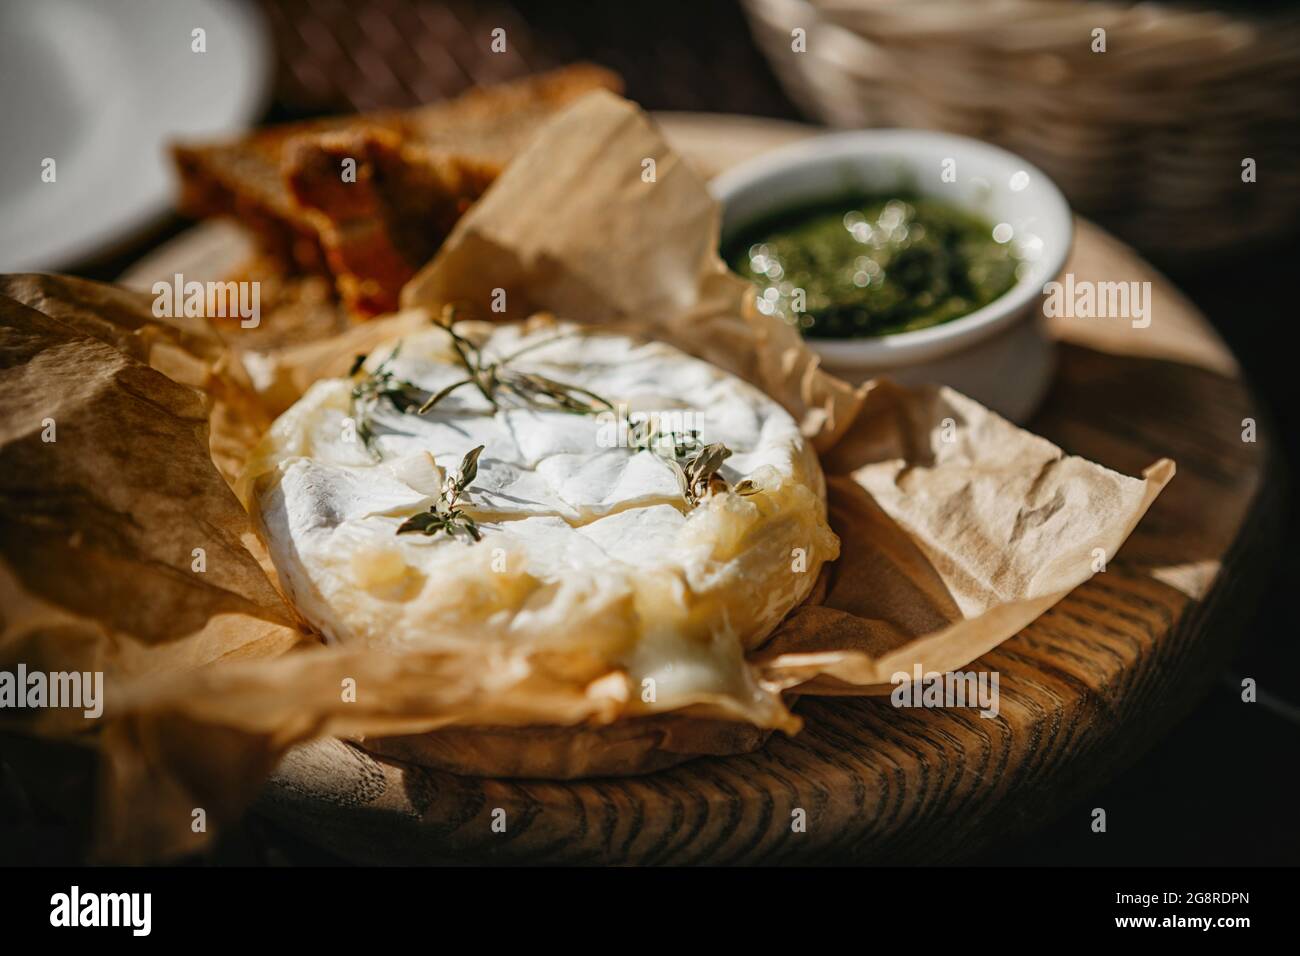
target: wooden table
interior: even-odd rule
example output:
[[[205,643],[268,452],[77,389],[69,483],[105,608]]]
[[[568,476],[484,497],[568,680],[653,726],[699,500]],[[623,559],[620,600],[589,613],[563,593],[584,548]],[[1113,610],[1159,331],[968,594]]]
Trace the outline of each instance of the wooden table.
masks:
[[[382,760],[337,740],[318,741],[288,754],[265,791],[257,810],[309,841],[346,858],[369,862],[738,863],[834,860],[899,863],[956,860],[1047,823],[1135,759],[1180,720],[1220,674],[1277,540],[1278,487],[1263,421],[1227,350],[1195,308],[1129,249],[1085,221],[1078,224],[1074,255],[1066,268],[1079,279],[1152,282],[1152,323],[1137,330],[1127,320],[1061,319],[1053,327],[1061,343],[1058,378],[1030,428],[1068,450],[1132,475],[1162,455],[1177,460],[1178,473],[1110,566],[978,663],[1001,674],[1001,716],[989,721],[966,709],[894,709],[886,699],[805,698],[797,706],[807,726],[795,739],[776,735],[764,750],[751,755],[699,760],[646,777],[570,782],[479,780]],[[806,126],[734,117],[668,114],[659,117],[670,139],[688,158],[709,173],[810,132]],[[806,810],[806,832],[793,832],[792,813]],[[506,813],[506,832],[491,827],[496,809]],[[1250,419],[1256,419],[1257,441],[1242,440]]]

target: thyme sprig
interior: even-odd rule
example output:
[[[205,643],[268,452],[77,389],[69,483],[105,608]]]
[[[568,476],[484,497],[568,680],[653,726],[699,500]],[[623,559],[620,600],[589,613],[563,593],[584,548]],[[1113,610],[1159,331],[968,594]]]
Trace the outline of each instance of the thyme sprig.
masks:
[[[372,415],[381,401],[387,401],[400,412],[406,413],[419,408],[427,392],[410,382],[397,378],[391,366],[399,355],[403,344],[400,340],[387,357],[372,371],[359,380],[352,388],[353,416],[358,434],[368,451],[378,457]],[[357,354],[349,372],[349,377],[355,377],[361,370],[368,356],[364,354]]]
[[[358,434],[372,456],[379,457],[372,417],[380,402],[387,401],[400,413],[425,414],[451,393],[466,385],[473,384],[495,410],[500,408],[498,394],[512,394],[531,407],[577,414],[594,414],[613,409],[613,405],[602,397],[586,389],[564,383],[540,374],[507,368],[508,363],[533,350],[546,346],[573,333],[565,333],[531,343],[502,358],[490,361],[485,359],[478,345],[452,328],[455,310],[448,306],[437,324],[448,333],[460,364],[467,371],[467,376],[433,393],[395,375],[392,366],[400,353],[402,342],[398,342],[391,353],[372,371],[359,380],[352,389],[353,415]],[[349,371],[349,377],[355,377],[361,372],[368,355],[358,353]]]
[[[702,447],[698,429],[661,431],[650,417],[628,424],[628,446],[638,451],[650,451],[663,457],[681,461]]]
[[[629,447],[639,450],[650,451],[662,458],[675,473],[684,499],[690,507],[695,507],[711,492],[728,490],[728,485],[718,472],[725,460],[733,453],[721,442],[702,444],[698,430],[676,431],[660,431],[650,420],[629,424]],[[741,495],[751,495],[760,490],[751,479],[743,479],[732,490]]]
[[[476,541],[482,540],[482,533],[473,519],[457,504],[477,475],[477,461],[485,447],[481,445],[465,454],[458,472],[449,474],[445,479],[438,500],[426,511],[415,515],[403,522],[397,530],[398,534],[419,532],[429,537],[443,531],[453,538],[458,534],[464,534]]]
[[[418,410],[418,414],[424,414],[453,392],[467,385],[474,385],[495,411],[500,407],[498,397],[501,393],[512,394],[531,407],[577,414],[596,414],[602,411],[613,411],[613,405],[602,397],[586,389],[564,383],[540,374],[508,368],[508,364],[522,355],[571,335],[564,333],[532,343],[502,358],[490,361],[486,360],[477,344],[454,330],[455,308],[447,305],[438,324],[448,333],[460,363],[467,373],[466,377],[450,384],[428,398]]]
[[[466,376],[433,394],[395,375],[391,366],[400,354],[401,341],[379,365],[352,388],[356,429],[370,453],[378,455],[371,416],[381,401],[388,401],[399,413],[425,414],[450,394],[467,385],[473,385],[495,411],[500,408],[499,394],[513,395],[531,407],[580,414],[595,414],[616,410],[609,401],[591,391],[535,373],[508,368],[510,361],[575,333],[563,333],[527,345],[502,358],[486,361],[478,344],[454,330],[455,308],[447,305],[436,324],[446,331]],[[661,432],[651,420],[628,425],[629,448],[650,451],[664,460],[676,475],[684,500],[693,508],[711,493],[729,489],[718,470],[733,453],[721,442],[702,444],[698,430]],[[474,521],[456,503],[477,474],[477,461],[483,445],[466,454],[459,472],[446,480],[438,501],[430,509],[405,521],[397,533],[421,532],[429,536],[443,531],[453,536],[462,532],[479,541],[482,535]],[[748,477],[731,489],[739,495],[753,495],[760,488]],[[348,375],[354,377],[361,371],[367,356],[357,355]]]
[[[725,480],[717,473],[723,462],[733,453],[722,443],[716,442],[704,446],[683,461],[668,459],[677,477],[683,496],[691,507],[696,507],[711,491],[725,491],[727,487]]]

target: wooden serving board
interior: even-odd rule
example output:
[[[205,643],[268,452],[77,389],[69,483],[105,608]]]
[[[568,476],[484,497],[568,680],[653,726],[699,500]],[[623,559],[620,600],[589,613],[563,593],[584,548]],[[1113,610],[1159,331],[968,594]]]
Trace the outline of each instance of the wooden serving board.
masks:
[[[1065,319],[1053,327],[1061,343],[1056,383],[1029,427],[1067,450],[1132,475],[1163,455],[1177,460],[1177,475],[1108,568],[973,666],[1000,673],[1001,713],[984,720],[972,709],[894,709],[887,699],[803,698],[798,705],[807,727],[793,739],[776,734],[764,750],[745,756],[703,758],[645,777],[570,782],[481,780],[378,759],[336,739],[316,742],[289,753],[267,786],[257,811],[333,854],[363,862],[742,863],[835,860],[902,863],[955,860],[1028,831],[1079,805],[1092,789],[1145,752],[1216,682],[1237,634],[1233,626],[1251,602],[1276,536],[1279,487],[1271,466],[1264,421],[1257,442],[1243,441],[1243,421],[1260,416],[1231,356],[1195,308],[1131,251],[1089,223],[1079,221],[1070,270],[1079,279],[1152,282],[1152,323],[1137,330],[1127,320]],[[673,144],[708,173],[814,131],[807,127],[761,120],[677,114],[658,117]],[[170,263],[216,241],[208,232],[156,254],[132,274],[170,275]],[[807,818],[803,833],[791,826],[797,809]]]

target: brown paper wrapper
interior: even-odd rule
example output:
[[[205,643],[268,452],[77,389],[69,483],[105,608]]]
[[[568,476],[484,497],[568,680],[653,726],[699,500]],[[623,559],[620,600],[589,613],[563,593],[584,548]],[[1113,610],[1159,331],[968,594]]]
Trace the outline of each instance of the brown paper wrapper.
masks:
[[[747,285],[729,274],[716,255],[718,211],[705,186],[634,106],[610,94],[594,94],[556,118],[463,218],[436,258],[404,290],[404,311],[329,339],[258,355],[263,370],[255,390],[224,342],[199,320],[155,319],[147,296],[59,277],[9,277],[0,282],[1,523],[0,667],[105,670],[108,704],[98,722],[47,710],[37,719],[1,718],[27,732],[83,741],[102,755],[99,819],[103,851],[118,858],[145,858],[192,849],[206,838],[190,828],[195,807],[220,820],[239,811],[287,747],[325,733],[365,739],[374,750],[471,772],[558,776],[645,772],[694,754],[735,752],[760,746],[768,730],[718,719],[707,704],[644,721],[618,720],[618,701],[528,668],[506,682],[476,661],[432,653],[398,655],[319,645],[285,602],[230,483],[254,436],[318,376],[343,374],[354,355],[423,322],[446,302],[489,303],[494,289],[506,289],[507,320],[542,311],[668,341],[757,385],[789,409],[821,454],[841,557],[823,570],[817,589],[750,658],[758,678],[774,688],[820,694],[879,693],[896,672],[957,670],[1006,639],[1092,574],[1095,550],[1112,557],[1173,472],[1172,462],[1157,462],[1138,480],[1071,456],[946,388],[904,390],[885,381],[854,388],[826,374],[795,331],[751,308]],[[56,422],[57,442],[42,441],[43,421]],[[641,179],[645,158],[655,159],[655,182]],[[203,548],[206,570],[194,571],[195,548]]]

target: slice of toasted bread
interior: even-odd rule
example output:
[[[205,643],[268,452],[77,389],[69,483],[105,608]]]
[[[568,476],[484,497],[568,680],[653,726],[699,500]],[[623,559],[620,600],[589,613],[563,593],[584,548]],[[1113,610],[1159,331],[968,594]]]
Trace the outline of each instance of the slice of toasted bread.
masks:
[[[176,146],[174,153],[182,181],[181,210],[197,217],[232,215],[253,230],[263,251],[284,264],[285,271],[327,274],[333,278],[338,294],[355,313],[370,314],[395,308],[401,285],[431,257],[459,217],[551,116],[589,91],[622,87],[616,74],[593,65],[576,65],[503,85],[475,90],[449,101],[415,109],[284,125],[226,143]],[[343,167],[347,159],[355,160],[355,169]]]
[[[298,139],[291,144],[285,159],[285,175],[295,199],[310,214],[339,296],[353,312],[365,315],[394,310],[401,287],[436,251],[461,215],[489,186],[503,166],[460,154],[428,149],[396,130],[370,128],[349,130]],[[346,182],[340,178],[341,165],[349,159],[355,163],[355,178]]]

